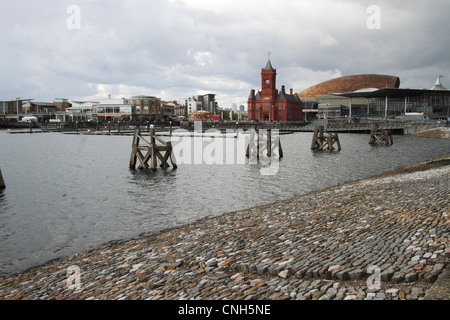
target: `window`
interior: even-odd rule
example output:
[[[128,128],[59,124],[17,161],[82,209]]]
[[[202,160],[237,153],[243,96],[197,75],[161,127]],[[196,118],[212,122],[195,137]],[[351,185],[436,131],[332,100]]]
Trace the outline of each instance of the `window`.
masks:
[[[120,108],[120,113],[131,113],[131,106],[125,106],[123,107]]]

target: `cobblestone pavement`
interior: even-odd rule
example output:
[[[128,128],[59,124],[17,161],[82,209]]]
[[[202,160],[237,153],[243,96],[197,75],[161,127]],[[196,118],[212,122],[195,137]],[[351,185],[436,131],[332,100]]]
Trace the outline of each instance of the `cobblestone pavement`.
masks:
[[[264,299],[337,300],[368,299],[379,300],[402,299],[411,300],[422,299],[448,264],[450,252],[449,165],[424,171],[359,181],[335,187],[285,201],[204,220],[147,237],[114,244],[75,256],[56,260],[16,275],[0,278],[0,299],[190,299],[213,300],[224,299],[253,300]]]

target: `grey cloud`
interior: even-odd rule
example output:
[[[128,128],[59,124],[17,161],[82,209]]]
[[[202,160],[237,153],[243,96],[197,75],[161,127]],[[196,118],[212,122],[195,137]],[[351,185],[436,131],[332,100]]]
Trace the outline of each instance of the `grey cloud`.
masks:
[[[324,77],[360,73],[383,73],[399,75],[403,83],[416,87],[431,86],[438,74],[448,75],[449,64],[448,55],[449,43],[445,40],[450,31],[446,16],[450,8],[448,1],[377,1],[381,11],[381,30],[368,30],[366,24],[368,16],[366,9],[373,1],[220,1],[187,0],[183,1],[103,1],[95,0],[73,1],[42,1],[3,2],[0,6],[5,17],[0,22],[0,37],[2,44],[0,66],[3,73],[9,75],[0,79],[0,100],[20,96],[32,96],[42,100],[49,100],[60,94],[68,98],[96,95],[96,87],[88,84],[109,84],[116,88],[146,88],[151,92],[163,92],[169,99],[177,99],[204,90],[245,103],[250,87],[258,88],[260,69],[265,65],[268,51],[272,51],[272,61],[279,74],[279,83],[291,87],[299,83],[306,85],[315,81],[325,81]],[[81,29],[69,30],[66,25],[68,6],[76,3],[81,11]],[[224,107],[230,101],[219,101]]]

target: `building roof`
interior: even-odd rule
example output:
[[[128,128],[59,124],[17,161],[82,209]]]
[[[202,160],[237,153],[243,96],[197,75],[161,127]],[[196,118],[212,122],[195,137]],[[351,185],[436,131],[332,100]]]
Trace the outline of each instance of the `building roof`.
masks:
[[[359,75],[353,75],[332,79],[313,86],[299,93],[300,100],[313,100],[323,95],[326,95],[332,93],[339,93],[354,92],[354,91],[366,88],[380,89],[385,88],[399,88],[400,84],[400,80],[398,76],[371,74],[363,74]]]
[[[56,109],[56,106],[54,102],[45,102],[29,101],[30,105],[33,105],[47,107],[55,107]]]
[[[285,93],[287,92],[280,91],[277,96],[276,99],[277,100],[284,100],[300,102],[301,101],[298,95],[293,95]]]
[[[193,114],[200,115],[204,114],[202,115],[209,115],[212,113],[207,111],[206,111],[202,109],[202,110],[197,111],[193,112],[191,113]]]
[[[433,90],[448,90],[448,89],[444,87],[441,83],[440,78],[444,76],[440,75],[437,79],[435,85],[430,89]]]
[[[413,96],[420,96],[424,95],[435,96],[450,96],[450,90],[437,90],[415,89],[389,88],[379,89],[375,91],[370,90],[366,91],[359,90],[354,92],[342,93],[334,93],[331,95],[341,96],[351,98],[383,98],[387,97],[390,98],[401,98]]]
[[[266,70],[270,70],[274,68],[272,67],[270,59],[269,58],[264,69]]]

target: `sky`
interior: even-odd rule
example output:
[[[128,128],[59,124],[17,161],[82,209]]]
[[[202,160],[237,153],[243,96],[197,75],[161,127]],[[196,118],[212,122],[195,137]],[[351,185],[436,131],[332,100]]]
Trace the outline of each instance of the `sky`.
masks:
[[[450,24],[448,20],[450,0],[341,0],[134,0],[0,0],[0,101],[18,97],[40,101],[52,101],[56,98],[92,101],[106,99],[110,93],[112,98],[128,98],[134,95],[150,95],[169,101],[210,93],[215,94],[220,107],[228,108],[233,104],[246,104],[250,89],[261,89],[260,73],[270,55],[271,63],[277,71],[277,87],[285,86],[299,92],[321,82],[338,77],[356,74],[382,74],[399,76],[402,88],[431,88],[439,75],[443,75],[442,84],[450,89]]]

